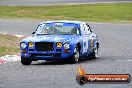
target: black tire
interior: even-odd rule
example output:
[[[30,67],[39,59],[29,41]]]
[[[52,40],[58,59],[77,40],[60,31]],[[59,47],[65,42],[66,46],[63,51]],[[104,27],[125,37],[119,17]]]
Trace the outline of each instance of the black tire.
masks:
[[[97,59],[98,57],[98,47],[96,47],[93,51],[91,57],[93,59]]]
[[[30,65],[32,61],[33,60],[29,59],[21,57],[21,63],[24,65]]]
[[[79,51],[77,47],[75,47],[73,56],[72,57],[72,61],[71,62],[73,63],[77,63],[79,60],[79,55],[80,55]]]

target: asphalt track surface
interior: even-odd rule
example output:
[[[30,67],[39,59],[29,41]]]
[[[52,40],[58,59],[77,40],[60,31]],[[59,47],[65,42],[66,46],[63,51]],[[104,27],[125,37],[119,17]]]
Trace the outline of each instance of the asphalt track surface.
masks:
[[[54,62],[48,62],[42,61],[34,62],[29,66],[25,66],[20,63],[20,61],[3,64],[0,64],[0,88],[82,88],[132,88],[132,83],[128,84],[86,84],[83,86],[81,86],[77,84],[75,79],[78,68],[80,65],[85,69],[88,74],[128,74],[132,75],[132,28],[132,24],[124,24],[104,23],[100,23],[88,22],[90,25],[94,33],[98,34],[100,45],[99,51],[99,55],[98,59],[94,59],[82,60],[77,64],[73,64]],[[1,18],[0,23],[0,32],[5,32],[15,34],[19,34],[30,35],[35,29],[37,24],[41,22],[42,21],[34,21],[14,20],[2,20]]]
[[[0,5],[16,6],[25,6],[30,5],[28,6],[35,5],[51,5],[66,4],[79,4],[94,3],[111,3],[115,2],[113,3],[118,2],[132,2],[132,0],[0,0]]]

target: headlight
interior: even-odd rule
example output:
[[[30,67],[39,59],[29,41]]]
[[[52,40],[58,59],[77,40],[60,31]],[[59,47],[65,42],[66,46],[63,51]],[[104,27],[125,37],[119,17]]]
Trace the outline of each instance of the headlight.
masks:
[[[64,46],[65,49],[69,49],[70,47],[71,46],[67,43],[65,43]]]
[[[34,43],[33,42],[29,42],[29,47],[34,47]]]
[[[61,48],[62,47],[62,43],[60,42],[58,42],[57,45],[58,48]]]
[[[28,46],[24,43],[21,43],[20,46],[23,50],[24,49]]]

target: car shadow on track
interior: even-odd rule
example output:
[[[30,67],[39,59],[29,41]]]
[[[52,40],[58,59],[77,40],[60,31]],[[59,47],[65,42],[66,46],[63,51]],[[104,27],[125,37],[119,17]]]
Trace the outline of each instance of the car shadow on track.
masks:
[[[85,59],[87,58],[81,58],[78,63],[69,63],[71,62],[64,60],[66,61],[43,61],[32,63],[32,65],[63,65],[74,64],[72,65],[76,64],[79,64],[92,62],[97,61],[97,59],[93,59],[89,58]],[[99,58],[98,57],[98,59],[99,59]]]
[[[78,63],[71,63],[65,60],[66,61],[41,61],[37,62],[37,61],[32,63],[31,65],[71,65],[69,64],[74,65],[86,64],[84,63],[88,64],[86,63],[92,63],[96,64],[101,63],[112,63],[116,61],[117,60],[121,59],[123,57],[115,56],[101,56],[96,59],[88,58],[81,58]]]

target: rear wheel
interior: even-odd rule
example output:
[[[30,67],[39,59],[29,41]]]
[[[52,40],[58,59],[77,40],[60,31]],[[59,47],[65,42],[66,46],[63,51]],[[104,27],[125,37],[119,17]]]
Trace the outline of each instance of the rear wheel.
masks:
[[[21,57],[21,63],[24,65],[30,65],[32,61],[33,60],[29,59]]]
[[[77,63],[79,60],[79,54],[80,56],[79,51],[77,47],[75,47],[74,52],[72,59],[72,63]]]
[[[91,56],[92,56],[93,59],[96,59],[98,56],[98,47],[96,47],[93,51]]]

